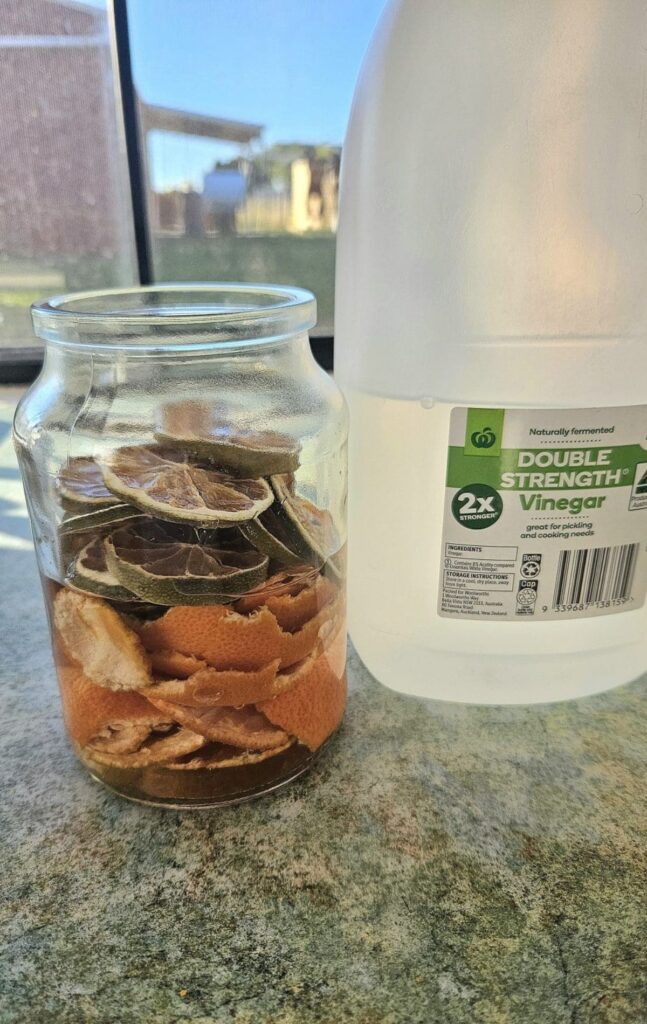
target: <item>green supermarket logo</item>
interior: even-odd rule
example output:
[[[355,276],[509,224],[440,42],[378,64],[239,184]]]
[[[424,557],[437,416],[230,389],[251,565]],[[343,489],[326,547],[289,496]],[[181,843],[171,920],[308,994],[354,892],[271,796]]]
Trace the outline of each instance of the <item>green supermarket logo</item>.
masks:
[[[474,448],[481,449],[489,449],[495,444],[497,439],[495,433],[490,426],[486,426],[481,430],[474,431],[471,435],[471,443]]]
[[[503,435],[505,411],[501,409],[487,408],[468,408],[466,417],[464,441],[464,452],[465,456],[497,458],[501,455],[501,440]]]

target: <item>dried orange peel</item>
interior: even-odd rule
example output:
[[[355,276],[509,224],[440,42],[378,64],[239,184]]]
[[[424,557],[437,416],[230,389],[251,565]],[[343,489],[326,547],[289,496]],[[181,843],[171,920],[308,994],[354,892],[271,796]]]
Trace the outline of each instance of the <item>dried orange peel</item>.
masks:
[[[161,731],[152,730],[147,740],[135,751],[126,753],[120,753],[110,750],[100,749],[92,745],[85,747],[82,752],[88,758],[100,764],[120,768],[141,768],[153,766],[163,767],[168,763],[194,752],[206,744],[204,737],[188,729],[171,726],[169,732],[166,723]]]
[[[145,624],[140,631],[141,640],[147,651],[172,650],[204,660],[217,669],[257,670],[278,659],[283,669],[304,659],[314,649],[322,625],[337,615],[340,597],[323,608],[298,631],[293,634],[282,629],[273,613],[266,606],[247,617],[224,606],[176,606],[154,621]]]
[[[277,572],[241,597],[235,606],[235,610],[245,614],[255,610],[264,604],[268,597],[288,595],[294,596],[313,584],[317,576],[317,571],[307,564],[300,564],[292,568]]]
[[[155,707],[174,721],[213,742],[218,742],[248,750],[265,750],[283,746],[287,743],[289,738],[283,730],[270,723],[261,712],[257,711],[253,706],[240,708],[226,707],[203,709],[190,708],[160,700],[150,700]]]
[[[152,683],[150,660],[137,634],[126,624],[118,613],[101,599],[62,589],[58,592],[54,601],[54,623],[68,656],[79,664],[90,681],[98,685],[114,690],[137,690]]]
[[[207,669],[207,662],[192,655],[187,655],[177,651],[161,650],[150,652],[150,659],[153,673],[171,677],[178,677],[175,681],[187,679],[202,669]],[[174,700],[175,696],[168,699]]]
[[[272,581],[275,577],[267,581],[266,587],[259,587],[256,591],[252,591],[234,605],[236,611],[248,614],[264,605],[273,613],[279,625],[283,630],[293,633],[301,628],[336,597],[338,589],[332,582],[324,577],[318,576],[314,584],[303,587],[295,593],[277,593],[272,591]]]
[[[194,708],[250,705],[279,693],[281,676],[277,673],[281,662],[277,659],[260,669],[248,671],[232,670],[220,670],[207,666],[205,662],[197,662],[203,666],[187,678],[157,680],[153,686],[148,687],[140,692],[151,700],[164,700]],[[184,655],[174,655],[178,658],[184,658]]]
[[[296,742],[292,739],[282,746],[264,751],[249,751],[222,744],[211,744],[206,746],[193,755],[184,760],[165,764],[165,768],[175,770],[221,769],[235,767],[242,767],[259,763],[284,752]]]
[[[342,720],[346,701],[347,689],[346,676],[343,670],[346,653],[346,625],[342,622],[326,648],[319,647],[301,664],[292,669],[293,684],[284,692],[270,700],[257,704],[257,708],[273,723],[314,751],[332,734]]]
[[[94,684],[76,664],[59,662],[58,673],[64,717],[70,737],[82,747],[93,742],[100,742],[111,737],[118,739],[120,733],[122,742],[117,744],[124,751],[134,743],[135,750],[148,735],[152,728],[170,720],[138,693],[125,691],[116,692]]]

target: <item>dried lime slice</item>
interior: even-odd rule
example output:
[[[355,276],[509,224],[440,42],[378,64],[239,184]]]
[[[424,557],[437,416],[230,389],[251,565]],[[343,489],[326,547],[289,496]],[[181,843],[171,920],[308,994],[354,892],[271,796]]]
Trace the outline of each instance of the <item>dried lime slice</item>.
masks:
[[[162,442],[178,446],[231,471],[238,477],[259,477],[292,472],[299,466],[300,443],[285,434],[269,430],[256,430],[235,427],[220,417],[212,407],[202,402],[181,402],[165,406],[162,411],[162,424],[155,436]]]
[[[123,601],[132,601],[137,599],[135,594],[122,585],[119,581],[107,568],[104,544],[102,537],[96,537],[83,548],[76,557],[69,581],[70,585],[75,589],[84,591],[99,597]]]
[[[71,510],[76,510],[101,508],[115,504],[114,495],[106,487],[98,463],[91,457],[75,457],[69,459],[66,465],[60,470],[57,481],[57,487],[63,506]]]
[[[241,551],[234,548],[211,547],[192,540],[177,540],[177,531],[167,529],[160,524],[150,523],[123,527],[108,536],[104,542],[108,569],[120,583],[145,601],[162,605],[224,604],[234,600],[243,593],[261,583],[267,576],[268,558],[256,551]]]
[[[96,509],[92,511],[78,514],[68,513],[64,516],[59,528],[59,534],[67,534],[90,531],[103,527],[110,527],[122,522],[145,518],[145,514],[133,506],[123,503],[116,503],[113,495],[112,500],[113,504],[109,507]]]
[[[198,463],[187,453],[168,448],[151,445],[126,447],[115,450],[102,467],[103,479],[111,491],[136,506],[165,520],[203,526],[244,522],[254,517],[272,504],[273,496],[270,486],[264,479],[238,479]]]
[[[339,551],[341,544],[332,516],[329,511],[320,508],[294,492],[290,478],[275,474],[270,480],[277,500],[272,509],[283,530],[282,543],[303,561],[320,566],[328,563],[331,567],[334,575],[339,575],[339,568],[335,565],[333,556]]]
[[[286,567],[296,567],[302,564],[304,560],[310,561],[310,557],[299,550],[299,543],[295,544],[294,529],[290,521],[283,512],[280,503],[276,502],[271,508],[262,513],[256,518],[240,525],[239,529],[243,535],[257,550],[262,552],[274,561]]]

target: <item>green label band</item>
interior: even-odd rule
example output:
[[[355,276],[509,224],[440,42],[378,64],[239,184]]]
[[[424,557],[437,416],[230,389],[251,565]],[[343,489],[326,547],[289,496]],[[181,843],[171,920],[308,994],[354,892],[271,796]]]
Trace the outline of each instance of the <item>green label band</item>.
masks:
[[[501,449],[496,453],[496,440],[487,447],[481,448],[470,445],[469,455],[466,447],[449,447],[447,486],[460,489],[477,480],[498,489],[524,491],[552,490],[605,489],[616,487],[631,487],[637,464],[647,459],[645,451],[640,445],[586,448]],[[489,423],[480,423],[481,431],[475,434],[476,444],[490,444],[490,435],[484,432]],[[474,410],[488,415],[499,410]],[[496,428],[490,428],[497,438]]]

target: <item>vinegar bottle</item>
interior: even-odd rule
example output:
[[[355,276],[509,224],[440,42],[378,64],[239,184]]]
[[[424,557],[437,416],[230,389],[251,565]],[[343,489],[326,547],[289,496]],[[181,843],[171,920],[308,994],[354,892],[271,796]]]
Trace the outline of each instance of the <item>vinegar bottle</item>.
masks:
[[[581,696],[635,679],[647,668],[647,76],[647,5],[641,0],[393,0],[385,10],[360,74],[343,155],[336,302],[336,372],[351,407],[350,626],[358,653],[377,678],[394,689],[426,697],[489,703],[537,702]]]

